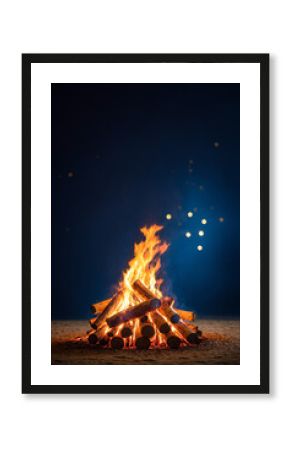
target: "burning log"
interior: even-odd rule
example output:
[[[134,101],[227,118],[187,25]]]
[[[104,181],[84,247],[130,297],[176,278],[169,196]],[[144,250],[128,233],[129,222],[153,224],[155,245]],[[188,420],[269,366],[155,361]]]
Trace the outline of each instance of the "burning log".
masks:
[[[151,292],[140,280],[136,280],[133,284],[133,286],[134,290],[140,294],[142,298],[146,300],[150,300],[156,297],[154,293]]]
[[[164,296],[162,299],[162,303],[164,306],[164,304],[169,306],[173,306],[174,302],[175,302],[174,299],[174,298],[168,296]]]
[[[112,336],[111,337],[108,333],[108,328],[106,323],[102,323],[100,326],[95,329],[95,333],[94,333],[98,339],[98,343],[101,347],[105,347],[109,344],[110,340],[110,336],[111,338],[114,334],[114,330],[109,330],[112,332]]]
[[[191,322],[187,321],[184,321],[187,326],[191,329],[194,334],[195,332],[200,339],[202,335],[202,331],[200,330],[199,330],[198,326],[197,326]]]
[[[104,347],[108,346],[110,340],[108,336],[105,336],[99,340],[99,342],[100,346]]]
[[[147,324],[148,323],[141,325],[141,333],[143,337],[146,337],[150,339],[155,335],[155,330],[153,325],[149,323]]]
[[[139,319],[139,321],[136,321],[135,326],[135,341],[136,349],[141,350],[148,350],[151,344],[150,338],[142,335],[142,329],[141,331],[142,325]]]
[[[100,313],[102,312],[112,299],[113,298],[109,298],[105,300],[91,305],[91,311],[93,314]]]
[[[179,315],[181,319],[192,322],[196,320],[196,313],[191,311],[187,311],[174,308],[176,313]]]
[[[167,340],[167,344],[170,349],[177,349],[179,348],[181,343],[181,339],[172,332],[171,332],[166,336]]]
[[[92,345],[93,345],[97,344],[98,340],[98,338],[96,334],[97,333],[93,333],[89,335],[88,338],[88,342]]]
[[[176,312],[180,317],[181,319],[192,322],[196,320],[196,313],[192,311],[188,311],[175,308],[174,308]],[[142,297],[143,298],[147,299],[154,298],[154,296],[152,292],[143,285],[140,281],[136,281],[137,289],[139,288],[138,292]],[[93,314],[97,314],[101,313],[111,300],[111,298],[105,300],[91,305],[91,310]],[[172,304],[174,300],[170,297],[165,297],[161,300],[164,302]],[[143,289],[147,289],[146,290],[145,296]],[[94,321],[96,318],[92,319],[90,321]],[[151,298],[150,296],[151,293]]]
[[[97,325],[95,324],[97,319],[98,318],[100,314],[98,314],[97,317],[95,317],[89,320],[89,321],[91,328],[95,329],[95,330],[97,329]]]
[[[136,338],[136,348],[139,350],[148,350],[150,346],[151,343],[149,338],[148,337],[140,336]]]
[[[161,306],[161,300],[157,299],[158,298],[153,298],[153,299],[145,301],[141,303],[128,308],[125,310],[121,311],[106,319],[108,325],[112,328],[129,321],[140,317],[144,315],[149,312],[153,311]]]
[[[139,294],[143,299],[148,300],[155,298],[156,298],[156,295],[149,289],[139,280],[137,280],[133,283],[133,287],[135,291],[139,293]],[[167,304],[170,306],[174,303],[174,299],[171,297],[170,297],[167,296],[162,298],[162,304]]]
[[[133,332],[131,327],[127,325],[124,325],[121,330],[121,336],[124,338],[128,338],[128,337],[132,336]]]
[[[121,293],[116,293],[118,294],[114,295],[110,301],[102,312],[97,318],[94,323],[96,327],[100,324],[107,319],[114,310],[119,307],[119,306],[123,300]]]
[[[172,307],[172,306],[167,303],[168,302],[163,302],[160,311],[171,323],[175,324],[179,322],[180,318],[180,317]]]
[[[140,320],[141,323],[145,323],[148,322],[148,316],[144,315],[146,316],[141,317]]]
[[[121,350],[124,346],[124,341],[122,337],[116,336],[111,339],[111,345],[112,349],[114,349]]]
[[[157,328],[160,333],[165,334],[169,333],[170,331],[170,327],[168,323],[166,321],[161,315],[161,314],[156,311],[151,313],[151,317]]]
[[[200,341],[198,334],[196,331],[194,331],[183,323],[183,322],[180,321],[179,323],[175,324],[174,323],[174,328],[180,333],[185,340],[191,344],[198,344]]]

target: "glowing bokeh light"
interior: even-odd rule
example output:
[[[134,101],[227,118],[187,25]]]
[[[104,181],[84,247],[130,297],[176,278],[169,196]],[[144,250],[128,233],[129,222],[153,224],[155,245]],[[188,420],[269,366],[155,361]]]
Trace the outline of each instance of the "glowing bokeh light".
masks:
[[[219,220],[221,223],[224,222],[224,218],[223,217],[219,217]]]
[[[190,210],[187,214],[188,217],[191,218],[193,217],[193,212],[191,211]]]
[[[186,232],[185,235],[188,239],[189,238],[191,237],[191,233],[190,232]]]
[[[169,212],[167,215],[166,213],[166,218],[167,220],[171,220],[172,218],[172,216]]]
[[[205,234],[203,230],[199,230],[198,233],[199,236],[204,236],[204,234]]]
[[[203,250],[203,246],[202,245],[198,245],[197,248],[198,251],[202,251]]]
[[[201,221],[201,223],[205,225],[206,223],[207,225],[207,221],[204,217]]]

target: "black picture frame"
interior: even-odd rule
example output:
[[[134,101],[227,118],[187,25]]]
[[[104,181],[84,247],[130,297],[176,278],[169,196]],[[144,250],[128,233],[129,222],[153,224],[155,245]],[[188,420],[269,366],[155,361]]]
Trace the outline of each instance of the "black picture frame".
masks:
[[[22,61],[22,393],[61,394],[196,394],[248,394],[269,393],[269,54],[22,54]],[[250,63],[260,63],[260,219],[260,242],[261,246],[260,259],[261,268],[260,279],[260,385],[132,385],[31,385],[31,378],[31,67],[32,63],[136,63]]]

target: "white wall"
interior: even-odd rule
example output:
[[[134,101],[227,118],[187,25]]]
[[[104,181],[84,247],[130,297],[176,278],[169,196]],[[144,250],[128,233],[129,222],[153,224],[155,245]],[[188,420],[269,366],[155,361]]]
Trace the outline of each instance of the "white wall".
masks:
[[[95,447],[114,448],[179,448],[183,445],[203,448],[240,449],[260,447],[273,450],[280,440],[282,448],[287,448],[289,413],[289,320],[290,315],[289,270],[289,174],[290,166],[289,135],[289,86],[290,80],[289,41],[287,1],[278,0],[274,2],[246,0],[239,2],[221,0],[199,1],[106,1],[12,1],[1,5],[0,17],[1,75],[0,91],[1,211],[0,251],[1,255],[1,406],[2,414],[0,440],[4,449],[24,448],[37,449],[65,448],[74,449]],[[20,281],[20,226],[21,73],[21,52],[267,52],[271,52],[271,133],[272,211],[271,215],[272,235],[272,271],[271,396],[118,396],[23,396],[20,392],[20,311],[21,286]]]

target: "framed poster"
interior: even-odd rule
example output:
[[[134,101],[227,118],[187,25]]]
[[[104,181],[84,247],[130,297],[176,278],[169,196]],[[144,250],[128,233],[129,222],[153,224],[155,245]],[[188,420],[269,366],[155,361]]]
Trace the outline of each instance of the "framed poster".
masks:
[[[269,54],[24,54],[22,62],[23,183],[23,393],[269,393]]]

